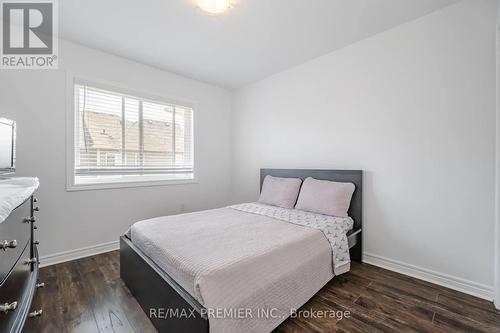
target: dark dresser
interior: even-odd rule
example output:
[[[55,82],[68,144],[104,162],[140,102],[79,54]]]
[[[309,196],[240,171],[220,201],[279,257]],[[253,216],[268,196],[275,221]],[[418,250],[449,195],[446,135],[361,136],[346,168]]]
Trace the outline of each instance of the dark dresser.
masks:
[[[31,304],[37,288],[43,287],[43,283],[38,283],[38,276],[39,264],[37,246],[34,236],[37,228],[36,213],[39,209],[36,205],[37,199],[32,195],[14,210],[10,214],[0,225],[0,333],[21,332],[26,320],[32,320],[42,314],[42,309],[31,309]]]

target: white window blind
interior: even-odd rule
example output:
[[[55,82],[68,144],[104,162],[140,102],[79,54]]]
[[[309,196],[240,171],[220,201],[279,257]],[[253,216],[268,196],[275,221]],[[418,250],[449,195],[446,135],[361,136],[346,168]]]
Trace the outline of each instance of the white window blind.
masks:
[[[172,179],[193,178],[193,111],[191,107],[161,102],[102,89],[83,84],[75,84],[75,161],[74,165],[75,179],[79,177],[93,177],[135,175],[172,175]]]

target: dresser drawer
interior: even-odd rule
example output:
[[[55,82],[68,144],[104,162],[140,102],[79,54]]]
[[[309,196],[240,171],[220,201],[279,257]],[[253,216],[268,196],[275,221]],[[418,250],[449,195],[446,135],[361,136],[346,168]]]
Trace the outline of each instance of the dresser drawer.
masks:
[[[31,274],[33,274],[31,270],[31,265],[26,263],[30,258],[30,247],[26,246],[21,254],[21,256],[9,276],[0,287],[0,305],[11,304],[17,301],[16,308],[6,313],[2,312],[0,314],[0,332],[10,332],[14,326],[19,326],[20,316],[21,313],[25,307],[25,302],[27,302],[26,295],[27,290],[29,290],[29,285]]]
[[[0,225],[0,243],[15,241],[18,245],[13,248],[0,249],[0,284],[2,283],[11,269],[20,256],[23,249],[30,239],[31,229],[30,223],[26,223],[25,219],[31,217],[31,205],[30,198],[13,211],[11,213]]]

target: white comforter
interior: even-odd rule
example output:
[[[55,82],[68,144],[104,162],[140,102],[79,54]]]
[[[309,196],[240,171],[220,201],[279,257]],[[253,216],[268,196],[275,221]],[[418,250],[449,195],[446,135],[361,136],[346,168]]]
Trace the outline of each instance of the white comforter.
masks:
[[[237,206],[180,215],[156,218],[135,223],[129,233],[131,241],[212,313],[208,312],[210,333],[241,332],[269,332],[289,316],[292,309],[298,309],[327,283],[333,276],[336,254],[331,253],[337,248],[330,243],[324,231],[312,226],[305,226],[279,219],[279,208],[257,204],[258,206]],[[345,231],[352,226],[352,219],[344,219],[344,224],[338,221]],[[273,217],[268,216],[274,208],[278,215]],[[344,264],[339,271],[347,269]]]

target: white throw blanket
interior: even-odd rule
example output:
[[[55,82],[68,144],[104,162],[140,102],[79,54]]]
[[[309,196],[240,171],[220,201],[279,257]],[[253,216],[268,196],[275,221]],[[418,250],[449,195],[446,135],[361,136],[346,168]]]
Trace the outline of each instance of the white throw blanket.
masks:
[[[11,212],[33,194],[36,189],[38,188],[39,184],[38,178],[24,177],[14,177],[16,178],[2,179],[0,181],[0,224],[9,216]]]

